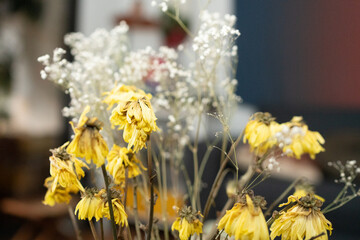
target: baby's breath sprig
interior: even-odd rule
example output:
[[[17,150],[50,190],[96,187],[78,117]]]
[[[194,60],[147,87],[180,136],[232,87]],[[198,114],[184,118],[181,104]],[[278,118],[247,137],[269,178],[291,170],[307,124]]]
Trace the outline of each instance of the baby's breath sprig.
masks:
[[[358,167],[356,160],[348,160],[345,164],[340,161],[333,162],[329,162],[328,165],[335,168],[340,174],[340,178],[335,180],[335,183],[340,183],[344,184],[344,186],[332,203],[330,203],[327,207],[322,210],[323,213],[327,213],[337,209],[360,195],[360,189],[356,190],[356,185],[354,181],[360,172],[360,167]]]

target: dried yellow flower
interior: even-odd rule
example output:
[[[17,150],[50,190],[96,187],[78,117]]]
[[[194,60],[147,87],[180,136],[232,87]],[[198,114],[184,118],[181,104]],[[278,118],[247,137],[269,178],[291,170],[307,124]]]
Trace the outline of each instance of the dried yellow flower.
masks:
[[[179,236],[180,240],[188,240],[190,236],[196,233],[198,235],[202,233],[202,231],[203,223],[198,219],[198,215],[202,215],[198,212],[197,213],[192,211],[191,207],[182,207],[184,208],[178,210],[179,217],[177,217],[171,228],[173,232],[175,230],[179,231]]]
[[[325,151],[321,145],[325,143],[324,139],[319,132],[309,130],[307,125],[303,121],[302,117],[298,116],[294,116],[291,121],[286,123],[282,124],[282,128],[284,126],[289,129],[290,133],[292,131],[291,138],[291,144],[285,144],[283,148],[283,152],[289,156],[293,156],[299,159],[304,154],[308,153],[313,160],[316,154]],[[296,129],[296,131],[291,130]]]
[[[54,182],[54,177],[49,177],[45,179],[45,181],[44,186],[48,188],[48,189],[45,195],[44,200],[42,203],[46,205],[53,206],[56,204],[60,203],[64,203],[68,204],[72,198],[71,193],[76,193],[80,190],[78,188],[73,186],[66,188],[61,187],[58,183],[56,185]],[[54,191],[52,190],[54,184],[56,186]]]
[[[287,203],[279,205],[281,207],[291,203],[295,205],[291,207],[285,212],[280,212],[280,216],[274,221],[270,228],[271,234],[271,239],[274,239],[278,236],[285,240],[289,239],[294,240],[298,240],[309,239],[323,233],[325,234],[316,239],[323,240],[327,240],[328,238],[327,231],[332,231],[332,225],[330,221],[328,221],[320,210],[322,202],[313,195],[309,194],[304,197],[299,198],[294,196],[290,196]]]
[[[255,240],[268,240],[269,238],[268,228],[264,217],[261,208],[256,201],[257,204],[255,206],[253,199],[246,193],[245,199],[238,203],[236,203],[232,209],[227,211],[225,215],[221,219],[218,225],[218,229],[220,230],[224,229],[225,233],[227,233],[230,237],[234,236],[236,240],[246,240],[250,239]],[[261,197],[257,199],[263,201]]]
[[[64,188],[68,188],[72,186],[76,187],[81,191],[85,191],[79,180],[85,175],[84,171],[81,169],[84,167],[89,168],[86,164],[74,157],[74,155],[70,154],[66,151],[66,147],[69,143],[66,143],[60,147],[55,149],[51,149],[52,155],[49,160],[50,160],[50,175],[54,178],[51,191],[55,191],[58,185]]]
[[[141,162],[136,156],[132,150],[125,147],[120,147],[114,144],[107,157],[108,161],[106,168],[111,176],[113,176],[115,184],[119,184],[125,180],[125,172],[128,168],[128,178],[133,178],[141,174],[141,168],[146,171],[146,169]]]
[[[127,215],[122,204],[119,196],[114,196],[117,195],[116,192],[113,192],[111,198],[114,215],[114,219],[116,224],[124,226],[124,225],[128,226]],[[102,200],[95,213],[95,215],[96,219],[104,217],[111,219],[110,214],[109,206],[105,189],[101,189],[103,190],[100,190],[98,194],[97,194]]]
[[[142,95],[134,92],[129,100],[129,93],[119,95],[122,97],[122,98],[112,112],[110,120],[113,125],[117,125],[120,130],[124,129],[123,135],[124,141],[128,143],[128,149],[133,147],[133,151],[136,152],[142,148],[146,147],[146,143],[152,131],[158,130],[156,123],[157,119],[152,108],[151,104],[147,95]]]
[[[143,96],[145,96],[149,99],[151,99],[151,94],[147,94],[142,90],[135,87],[136,86],[119,85],[111,90],[110,92],[105,92],[104,95],[107,95],[103,101],[105,103],[108,105],[108,109],[111,109],[114,104],[117,104],[121,102],[126,102],[128,101],[137,99]]]
[[[244,136],[243,141],[244,143],[248,142],[252,151],[256,151],[257,154],[261,155],[265,153],[265,152],[276,144],[276,138],[274,138],[274,135],[278,129],[279,123],[275,122],[275,118],[272,117],[270,113],[266,113],[258,112],[253,115],[250,120],[247,124],[244,131]]]
[[[81,199],[76,206],[75,213],[76,215],[78,212],[78,219],[80,220],[84,220],[86,219],[91,220],[94,216],[98,222],[100,218],[95,214],[97,210],[102,202],[102,200],[97,194],[98,191],[95,189],[86,189],[86,190]]]
[[[103,123],[95,117],[89,119],[86,115],[90,110],[90,106],[87,106],[82,113],[77,126],[76,129],[71,121],[70,123],[75,133],[75,137],[69,145],[67,149],[68,152],[73,154],[77,157],[85,158],[88,164],[92,160],[98,168],[105,163],[105,158],[109,151],[106,142],[101,135],[99,131],[102,129]]]

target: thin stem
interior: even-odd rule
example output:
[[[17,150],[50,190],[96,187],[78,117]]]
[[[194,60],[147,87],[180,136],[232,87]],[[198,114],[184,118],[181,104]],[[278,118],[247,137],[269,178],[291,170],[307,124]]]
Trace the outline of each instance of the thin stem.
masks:
[[[310,238],[309,240],[314,240],[320,237],[325,235],[327,233],[323,232],[319,234]]]
[[[267,173],[267,174],[262,177],[261,180],[260,180],[257,182],[249,186],[250,187],[244,190],[248,190],[247,191],[254,188],[261,183],[271,176],[271,175]]]
[[[135,229],[136,230],[137,240],[141,240],[141,234],[139,226],[140,224],[138,213],[137,200],[137,181],[136,183],[135,181],[134,189],[134,193],[133,191],[134,197],[133,209],[134,213]],[[135,180],[136,181],[136,178]]]
[[[167,201],[167,177],[166,164],[165,157],[162,157],[161,161],[162,161],[161,165],[162,169],[162,178],[163,182],[162,187],[163,194],[162,198],[165,204],[162,205],[164,205],[163,210],[163,216],[164,230],[164,234],[165,240],[169,240],[168,224],[167,217],[166,207]]]
[[[108,176],[105,167],[104,163],[102,166],[101,166],[104,179],[107,195],[108,202],[110,215],[111,220],[112,224],[113,239],[116,240],[117,238],[116,226],[115,222],[113,209],[111,195],[109,187]]]
[[[155,239],[160,239],[158,240],[162,239],[160,238],[159,229],[157,225],[157,224],[154,225]]]
[[[277,199],[273,202],[272,203],[266,211],[264,215],[265,217],[270,215],[272,211],[280,202],[283,198],[287,196],[290,191],[302,180],[302,178],[298,178],[289,185]]]
[[[223,131],[224,133],[222,134],[223,136],[222,141],[222,145],[221,150],[222,148],[221,154],[221,158],[220,162],[221,164],[224,160],[225,158],[225,153],[228,142],[227,139],[227,134],[226,136],[225,131],[225,127],[223,127]]]
[[[193,151],[194,171],[194,186],[192,196],[192,205],[193,209],[199,209],[195,206],[197,205],[196,202],[198,198],[199,187],[200,183],[198,172],[198,163],[197,146]]]
[[[255,168],[251,165],[249,165],[248,169],[244,175],[243,175],[239,181],[238,185],[238,189],[242,189],[248,181],[249,181],[255,170]],[[228,210],[234,204],[235,200],[234,198],[229,198],[225,204],[220,214],[218,215],[217,222],[223,217],[227,209]],[[217,228],[216,224],[215,224],[209,234],[209,239],[214,239],[214,235],[215,237],[217,233],[218,232],[216,226]],[[226,161],[227,160],[223,161],[226,162]]]
[[[69,204],[68,206],[68,210],[71,221],[74,228],[75,233],[76,235],[76,239],[78,240],[82,240],[81,232],[78,225],[76,220],[75,217],[74,212],[71,206]]]
[[[92,221],[93,220],[89,220],[89,223],[92,234],[95,240],[98,240],[99,239],[97,235],[95,227]]]
[[[226,157],[222,163],[215,179],[212,186],[207,200],[205,205],[204,212],[204,218],[205,220],[207,216],[210,209],[210,206],[213,200],[211,199],[215,198],[216,195],[215,190],[219,184],[221,184],[220,180],[222,173],[224,170],[228,161],[230,160],[230,156],[228,155],[234,153],[235,155],[235,150],[242,137],[242,133],[232,145],[229,151],[229,154],[227,154],[226,153]]]
[[[180,14],[179,2],[177,0],[175,10],[175,17],[178,18],[179,18]]]
[[[339,193],[333,201],[332,203],[331,203],[321,211],[324,213],[328,212],[329,209],[333,208],[334,204],[335,206],[341,198],[344,193],[345,192],[347,187],[345,185],[344,187]]]
[[[202,115],[202,111],[199,111],[198,117],[198,121],[196,131],[194,143],[194,145],[192,148],[193,157],[194,167],[194,184],[191,201],[193,209],[198,209],[202,206],[197,206],[197,204],[196,203],[199,196],[200,181],[202,181],[199,178],[199,174],[198,151],[199,139],[201,124]]]
[[[323,210],[322,211],[323,214],[328,213],[337,209],[340,207],[341,207],[356,197],[357,196],[348,196],[348,198],[344,198],[342,202],[341,203],[330,208],[328,208],[328,207]]]
[[[149,139],[148,144],[147,154],[148,160],[148,173],[150,189],[150,209],[148,226],[147,239],[148,240],[152,239],[151,238],[153,222],[154,208],[154,188],[153,184],[152,167],[152,163],[151,146],[151,142]]]
[[[128,178],[128,168],[126,168],[125,171],[125,179],[124,196],[123,203],[125,212],[126,212],[127,202],[128,183],[129,179]],[[118,235],[118,239],[121,235],[126,234],[126,231],[124,234],[124,227],[120,226],[119,227],[117,237]],[[129,230],[129,227],[126,228]]]
[[[244,189],[244,187],[250,180],[254,174],[255,172],[255,167],[250,164],[249,164],[248,168],[244,175],[241,177],[237,186],[237,188],[239,191]]]
[[[126,212],[127,200],[128,184],[129,181],[128,176],[128,168],[126,168],[125,173],[125,182],[124,197],[124,202],[123,200],[124,204],[124,209]]]
[[[125,231],[126,234],[125,239],[130,240],[132,240],[132,235],[130,230],[130,226],[129,225],[126,229],[126,233]]]
[[[189,196],[191,196],[193,191],[193,187],[192,187],[190,178],[186,168],[185,169],[184,163],[182,160],[179,164],[179,166],[182,171],[183,175],[185,179],[185,182],[187,186]]]
[[[101,217],[100,221],[100,225],[101,235],[101,240],[104,240],[104,229],[103,224],[103,220]]]
[[[211,153],[213,149],[218,142],[218,140],[215,141],[211,144],[207,146],[207,149],[205,153],[203,158],[202,159],[199,170],[199,177],[202,178],[203,173],[205,169],[207,163]]]
[[[217,187],[220,183],[219,181],[221,177],[223,171],[227,163],[227,161],[225,160],[220,167],[220,168],[215,179],[211,189],[207,200],[204,208],[204,212],[203,215],[205,220],[207,216],[210,209],[211,204],[215,196],[214,192]]]
[[[157,178],[159,183],[160,183],[158,186],[160,195],[162,218],[163,218],[164,230],[164,236],[166,240],[168,240],[168,232],[167,215],[166,208],[167,200],[167,196],[166,189],[167,191],[166,176],[167,175],[166,168],[165,156],[161,155],[161,160],[155,155],[153,156],[155,161],[156,171],[161,173],[162,174],[157,174]],[[160,166],[161,164],[161,168],[160,170]]]
[[[244,191],[246,191],[252,188],[253,184],[257,181],[257,179],[261,177],[264,172],[263,171],[261,172],[244,188]]]
[[[269,220],[268,218],[267,225],[270,226],[271,226],[274,221],[280,216],[280,212],[278,213],[275,215],[273,215]],[[282,209],[281,212],[285,212],[291,208],[298,203],[294,202],[293,202],[291,203]]]
[[[194,38],[194,36],[189,29],[188,29],[180,18],[179,16],[175,16],[175,15],[167,11],[165,13],[179,24],[180,27],[192,38]]]

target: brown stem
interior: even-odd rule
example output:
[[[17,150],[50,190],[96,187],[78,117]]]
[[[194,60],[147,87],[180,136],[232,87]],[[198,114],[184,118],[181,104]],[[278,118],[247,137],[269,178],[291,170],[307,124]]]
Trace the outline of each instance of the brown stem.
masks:
[[[101,240],[104,240],[104,229],[103,224],[103,220],[101,217],[100,222],[101,236]]]
[[[81,232],[78,225],[76,220],[75,217],[74,212],[71,206],[69,205],[68,204],[68,209],[69,215],[71,219],[72,225],[73,225],[76,236],[76,239],[78,240],[82,240]]]
[[[222,163],[216,177],[212,186],[207,200],[205,205],[204,212],[204,218],[205,220],[207,216],[210,209],[211,204],[214,198],[216,197],[217,193],[216,189],[218,189],[218,185],[222,184],[221,183],[221,179],[222,173],[224,170],[227,164],[230,159],[230,156],[228,155],[235,154],[235,149],[239,142],[240,142],[241,138],[242,135],[240,135],[231,147],[229,151],[229,154],[226,155],[226,157]]]
[[[89,223],[92,234],[94,238],[94,240],[98,240],[99,239],[97,235],[95,227],[91,219],[90,221],[89,219]]]
[[[163,218],[163,222],[164,226],[163,225],[164,230],[164,234],[165,240],[169,240],[168,223],[168,219],[166,210],[167,198],[167,171],[165,157],[163,157],[161,158],[162,178],[162,194],[163,192],[162,197],[163,201],[162,205],[164,205],[162,209]],[[160,180],[159,182],[161,182]]]
[[[280,216],[280,212],[279,212],[275,214],[273,214],[273,215],[269,220],[268,218],[267,225],[270,227],[275,220]],[[285,212],[295,205],[296,205],[296,202],[293,202],[291,203],[282,209],[281,212]]]
[[[124,196],[123,202],[124,204],[124,210],[126,213],[126,209],[127,203],[126,205],[128,186],[128,168],[126,168],[125,171],[125,179]],[[125,233],[124,230],[124,226],[123,228],[120,224],[117,235],[118,239],[119,238],[123,235],[124,235],[124,239],[128,239],[128,236],[125,235],[128,234],[129,229],[129,227],[127,227],[128,229]]]
[[[309,240],[314,240],[320,237],[325,235],[325,232],[323,232],[319,234],[310,238]]]
[[[140,223],[138,214],[137,201],[137,183],[135,183],[134,188],[134,202],[133,209],[134,213],[135,227],[137,238],[137,240],[141,240],[141,234],[139,226]]]
[[[245,185],[250,179],[253,174],[254,170],[255,172],[255,167],[251,165],[250,164],[246,172],[241,178],[239,181],[238,185],[238,189],[241,190],[242,190]],[[217,219],[217,223],[225,214],[226,210],[230,209],[230,207],[234,205],[235,201],[235,199],[233,198],[229,198],[226,203],[222,210]],[[214,239],[214,235],[215,237],[217,233],[216,225],[215,225],[208,236],[210,237],[207,239]]]
[[[148,226],[147,233],[147,240],[150,240],[152,231],[154,210],[154,188],[153,184],[152,167],[151,145],[151,141],[149,139],[148,144],[147,154],[148,160],[148,174],[150,190],[150,209]]]
[[[112,203],[111,195],[109,187],[108,176],[105,167],[104,163],[102,166],[101,166],[104,179],[107,194],[107,198],[109,207],[110,216],[112,224],[113,239],[116,240],[117,240],[116,224],[115,223],[114,215]]]
[[[198,118],[198,122],[195,136],[194,145],[191,149],[191,150],[193,154],[194,168],[194,179],[192,196],[191,201],[193,209],[195,209],[202,210],[200,209],[201,205],[197,206],[197,199],[200,198],[200,194],[199,196],[200,189],[201,179],[199,179],[200,175],[199,177],[198,149],[200,132],[202,113],[203,112],[199,111]]]
[[[221,158],[220,163],[222,163],[224,161],[225,157],[225,151],[227,147],[228,142],[227,139],[227,135],[225,133],[225,127],[223,131],[222,145],[221,150],[222,148],[221,154]]]

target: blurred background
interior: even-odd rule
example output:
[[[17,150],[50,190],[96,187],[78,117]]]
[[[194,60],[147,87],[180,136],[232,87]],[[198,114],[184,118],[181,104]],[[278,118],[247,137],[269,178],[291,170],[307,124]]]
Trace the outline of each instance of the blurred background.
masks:
[[[302,115],[311,130],[319,131],[326,139],[325,152],[318,155],[316,162],[306,159],[282,165],[289,174],[279,174],[255,190],[270,202],[299,174],[305,175],[315,183],[318,193],[331,201],[341,188],[332,181],[339,176],[326,165],[327,161],[360,159],[360,14],[360,2],[355,0],[328,0],[298,1],[262,0],[256,1],[212,0],[208,9],[223,14],[229,13],[237,15],[237,27],[241,33],[237,43],[239,58],[237,77],[239,82],[237,92],[244,100],[231,122],[236,131],[232,134],[237,135],[244,126],[248,117],[255,111],[271,112],[279,122],[289,121],[293,115]],[[1,200],[0,225],[0,239],[49,239],[72,239],[73,234],[66,208],[52,208],[41,205],[46,189],[42,187],[44,179],[49,175],[49,149],[60,145],[69,138],[68,119],[61,117],[61,109],[69,102],[66,96],[50,82],[41,80],[39,72],[43,67],[36,60],[39,56],[50,53],[57,47],[67,48],[63,43],[64,33],[79,31],[89,36],[96,28],[110,29],[124,19],[130,27],[131,48],[135,50],[151,45],[155,50],[162,45],[174,47],[187,41],[185,33],[157,8],[150,7],[150,1],[120,0],[97,1],[93,0],[0,0],[0,196]],[[341,209],[327,215],[334,228],[333,239],[359,239],[360,233],[357,227],[360,223],[358,202],[357,198]],[[207,1],[188,1],[182,8],[182,19],[194,31],[198,24],[198,14]],[[221,209],[226,195],[223,188],[217,200],[217,209]],[[217,164],[218,155],[211,158]]]

